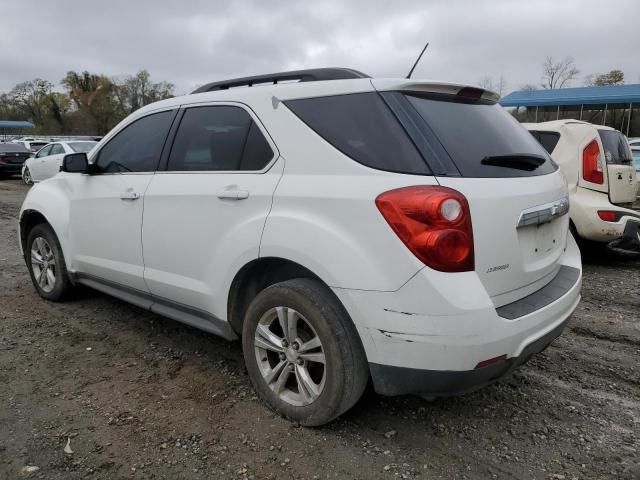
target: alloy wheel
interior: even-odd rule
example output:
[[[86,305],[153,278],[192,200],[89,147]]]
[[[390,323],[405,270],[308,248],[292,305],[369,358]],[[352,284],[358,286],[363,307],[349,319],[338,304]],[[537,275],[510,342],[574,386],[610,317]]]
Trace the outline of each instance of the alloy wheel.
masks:
[[[315,401],[320,395],[324,387],[326,376],[324,348],[319,337],[309,322],[298,312],[291,308],[280,306],[268,310],[261,318],[257,325],[254,337],[254,349],[258,366],[264,380],[272,391],[283,401],[294,406],[306,406]]]
[[[38,236],[33,241],[31,249],[31,264],[34,277],[39,286],[44,292],[49,293],[54,289],[56,280],[56,261],[53,250],[45,238]]]
[[[24,183],[28,185],[32,183],[32,181],[29,169],[28,168],[24,171],[23,175],[23,179]]]

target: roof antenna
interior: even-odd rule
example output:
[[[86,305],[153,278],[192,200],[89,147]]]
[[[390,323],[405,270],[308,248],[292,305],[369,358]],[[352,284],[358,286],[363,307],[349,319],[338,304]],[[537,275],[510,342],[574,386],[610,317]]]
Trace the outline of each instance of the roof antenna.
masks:
[[[427,42],[414,64],[407,76],[406,79],[410,79],[413,72],[424,53],[428,47],[429,46],[429,42]]]

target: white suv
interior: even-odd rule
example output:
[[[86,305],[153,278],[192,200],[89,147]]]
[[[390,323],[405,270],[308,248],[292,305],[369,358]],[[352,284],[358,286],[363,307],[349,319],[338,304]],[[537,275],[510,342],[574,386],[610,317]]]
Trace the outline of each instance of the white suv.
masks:
[[[612,128],[575,120],[559,120],[547,122],[523,124],[545,148],[564,173],[568,183],[571,202],[570,216],[572,229],[581,239],[631,250],[640,251],[640,211],[635,205],[638,189],[638,185],[632,153],[628,141],[622,133]]]
[[[561,172],[532,136],[496,104],[497,96],[481,89],[405,79],[374,79],[348,69],[317,69],[205,84],[193,94],[148,105],[124,120],[89,153],[67,154],[60,174],[33,187],[20,212],[21,246],[36,289],[46,300],[60,300],[75,283],[87,285],[149,310],[232,340],[241,337],[246,366],[257,392],[276,411],[305,425],[321,425],[346,411],[359,399],[370,377],[376,391],[382,395],[419,394],[432,397],[466,392],[496,380],[546,347],[561,331],[580,300],[581,264],[579,252],[568,230],[568,192]]]

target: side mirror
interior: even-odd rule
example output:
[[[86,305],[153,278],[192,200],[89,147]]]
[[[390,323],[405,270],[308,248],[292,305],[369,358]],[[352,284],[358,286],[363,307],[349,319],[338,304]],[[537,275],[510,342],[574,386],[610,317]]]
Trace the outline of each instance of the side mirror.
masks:
[[[88,159],[86,153],[73,153],[64,155],[62,165],[60,171],[71,173],[89,173],[89,166]]]

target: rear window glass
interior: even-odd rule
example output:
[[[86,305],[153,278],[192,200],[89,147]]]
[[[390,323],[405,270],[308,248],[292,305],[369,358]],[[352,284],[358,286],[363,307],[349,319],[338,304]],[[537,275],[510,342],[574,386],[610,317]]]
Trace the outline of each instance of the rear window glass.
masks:
[[[631,164],[630,149],[628,143],[625,138],[620,132],[613,130],[598,130],[604,149],[604,155],[608,164]]]
[[[44,146],[48,144],[45,142],[30,142],[30,148],[32,152],[36,152]]]
[[[534,131],[529,131],[534,137],[545,149],[550,155],[555,148],[560,138],[560,134],[556,132]]]
[[[0,152],[28,152],[28,150],[23,146],[19,144],[16,144],[9,143],[5,144],[0,144]]]
[[[431,129],[454,163],[462,176],[483,178],[492,177],[517,177],[543,175],[555,171],[557,167],[542,146],[507,112],[500,105],[479,101],[464,101],[455,97],[442,95],[438,97],[414,93],[404,95]],[[535,166],[530,168],[519,168],[523,165],[531,165],[535,159]]]
[[[373,92],[293,100],[284,102],[301,120],[328,142],[343,153],[359,163],[376,169],[401,173],[418,174],[431,174],[428,166],[406,133],[389,108],[377,93]]]

